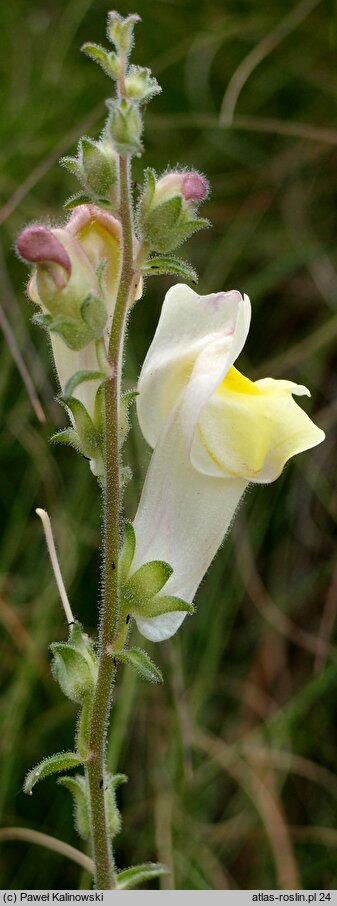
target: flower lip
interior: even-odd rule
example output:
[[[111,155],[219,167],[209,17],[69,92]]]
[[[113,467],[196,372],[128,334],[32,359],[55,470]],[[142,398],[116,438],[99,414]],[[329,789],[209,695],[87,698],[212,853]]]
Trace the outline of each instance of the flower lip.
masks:
[[[204,177],[195,171],[190,171],[185,174],[183,178],[182,191],[184,197],[186,201],[201,201],[205,200],[209,192],[209,184],[205,177]]]
[[[91,223],[95,221],[113,235],[117,240],[121,241],[122,230],[120,222],[110,213],[99,208],[95,205],[91,204],[84,204],[77,207],[72,213],[66,226],[66,230],[72,235],[76,236],[79,232]]]
[[[52,230],[42,225],[36,224],[25,228],[18,237],[16,245],[19,254],[24,260],[33,264],[37,264],[49,261],[59,265],[65,269],[70,276],[71,270],[71,261],[69,256],[62,244],[55,236]]]

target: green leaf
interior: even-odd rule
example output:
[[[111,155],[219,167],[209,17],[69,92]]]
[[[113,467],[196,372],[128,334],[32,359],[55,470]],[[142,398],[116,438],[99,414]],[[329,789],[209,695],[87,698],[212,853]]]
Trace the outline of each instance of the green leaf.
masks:
[[[87,381],[98,380],[106,380],[107,376],[106,372],[98,371],[90,371],[80,370],[75,373],[67,382],[64,389],[63,393],[63,397],[66,402],[72,396],[74,389],[82,383]]]
[[[81,50],[92,59],[99,64],[107,75],[111,78],[118,78],[119,65],[117,56],[114,52],[110,52],[100,45],[93,43],[86,43],[82,46]]]
[[[150,618],[173,612],[184,612],[189,614],[193,614],[195,609],[193,605],[184,601],[185,600],[172,596],[161,596],[159,595],[147,601],[143,600],[137,607],[137,614],[143,617]]]
[[[126,583],[123,589],[123,594],[129,606],[139,608],[144,602],[149,600],[161,590],[172,574],[173,570],[171,566],[164,561],[155,560],[142,565],[131,577]]]
[[[82,765],[84,762],[83,758],[76,753],[72,752],[60,752],[45,759],[27,774],[24,784],[24,792],[31,796],[33,787],[41,780],[50,775],[68,770]]]
[[[82,839],[87,840],[90,838],[90,816],[88,790],[86,780],[83,775],[77,774],[74,776],[67,776],[58,779],[57,783],[69,790],[73,797],[74,803],[74,812],[75,826],[78,833]]]
[[[163,677],[161,672],[146,652],[137,648],[132,648],[127,650],[119,652],[115,655],[116,659],[121,661],[135,668],[141,677],[146,680],[153,683],[163,683]]]
[[[174,257],[159,256],[148,259],[141,269],[144,276],[154,276],[162,274],[172,274],[177,275],[191,282],[196,283],[198,282],[198,276],[196,271],[188,264],[182,260]]]
[[[125,583],[130,570],[134,555],[136,546],[136,538],[134,528],[132,522],[126,521],[124,525],[124,543],[119,558],[119,571],[121,584]]]
[[[169,874],[167,867],[159,863],[143,863],[143,864],[132,866],[117,873],[116,884],[117,889],[130,889],[135,887],[150,880],[161,876],[165,874]]]

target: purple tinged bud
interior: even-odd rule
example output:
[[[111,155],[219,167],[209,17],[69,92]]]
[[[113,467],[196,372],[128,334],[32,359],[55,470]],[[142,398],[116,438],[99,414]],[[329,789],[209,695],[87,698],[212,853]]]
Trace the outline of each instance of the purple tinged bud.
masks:
[[[207,197],[209,190],[209,184],[205,177],[194,171],[190,171],[183,176],[182,193],[186,201],[202,201]]]
[[[19,236],[16,244],[19,255],[26,261],[33,264],[41,264],[51,262],[60,266],[70,275],[71,273],[71,260],[66,250],[50,229],[41,225],[33,225],[24,229]]]

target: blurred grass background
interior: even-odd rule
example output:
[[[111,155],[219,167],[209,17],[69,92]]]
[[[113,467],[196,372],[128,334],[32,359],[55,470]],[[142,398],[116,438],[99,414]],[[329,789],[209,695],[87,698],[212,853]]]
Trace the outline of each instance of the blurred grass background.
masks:
[[[253,324],[241,367],[250,376],[284,376],[309,385],[313,398],[304,404],[327,433],[326,444],[294,460],[274,485],[250,490],[233,528],[198,594],[198,612],[169,644],[146,646],[165,672],[165,686],[149,688],[126,670],[120,672],[110,736],[109,767],[128,772],[129,782],[120,792],[124,828],[115,843],[118,867],[149,859],[165,861],[172,874],[162,879],[162,887],[186,889],[336,887],[337,855],[336,699],[337,665],[334,637],[337,602],[337,570],[335,547],[337,496],[334,439],[336,416],[337,261],[336,255],[337,147],[336,8],[332,1],[255,3],[251,0],[139,0],[134,9],[121,0],[118,11],[140,13],[134,62],[151,66],[165,90],[146,113],[146,164],[160,170],[177,162],[206,171],[214,189],[204,212],[215,225],[206,235],[196,236],[185,251],[199,270],[201,293],[236,287],[252,296]],[[31,309],[24,296],[25,270],[12,253],[16,233],[31,220],[62,218],[62,203],[76,188],[71,177],[56,164],[61,154],[73,152],[80,134],[99,135],[109,85],[103,73],[79,52],[84,40],[103,42],[107,4],[101,0],[13,0],[0,6],[1,80],[1,223],[0,270],[2,342],[0,364],[1,428],[1,490],[0,607],[2,672],[0,818],[2,828],[29,827],[81,847],[72,828],[70,795],[49,779],[28,799],[21,793],[24,772],[45,755],[73,743],[74,710],[49,675],[48,643],[67,636],[35,506],[46,506],[52,518],[62,567],[73,606],[88,632],[96,626],[101,506],[96,485],[85,463],[69,451],[48,446],[48,437],[63,421],[45,335],[30,323]],[[2,888],[74,888],[91,886],[87,873],[73,862],[28,842],[11,841],[3,829],[0,856]],[[146,297],[135,309],[130,327],[126,380],[133,386],[157,321],[161,302],[170,280],[148,281]],[[135,478],[127,494],[128,516],[133,514],[149,455],[136,426],[127,447]],[[46,414],[46,424],[38,423],[13,357],[19,349]],[[135,179],[140,179],[142,162],[135,162]]]

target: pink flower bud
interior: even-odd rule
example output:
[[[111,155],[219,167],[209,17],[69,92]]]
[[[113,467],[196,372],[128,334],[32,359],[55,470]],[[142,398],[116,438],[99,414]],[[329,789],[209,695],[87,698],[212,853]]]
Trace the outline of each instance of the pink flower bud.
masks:
[[[204,177],[195,171],[191,171],[184,174],[182,185],[182,193],[186,201],[203,201],[207,197],[209,190],[209,184],[205,177]]]
[[[64,269],[70,277],[71,271],[71,260],[65,248],[50,229],[41,225],[31,225],[22,231],[17,240],[17,250],[20,256],[26,261],[33,264],[39,264],[48,263],[55,264]],[[64,275],[57,268],[53,268],[53,276],[57,285],[61,287],[65,285]]]
[[[153,204],[155,207],[163,203],[176,196],[181,195],[185,202],[199,203],[207,197],[209,189],[209,184],[205,177],[194,171],[190,171],[186,172],[177,170],[168,172],[157,181]]]

